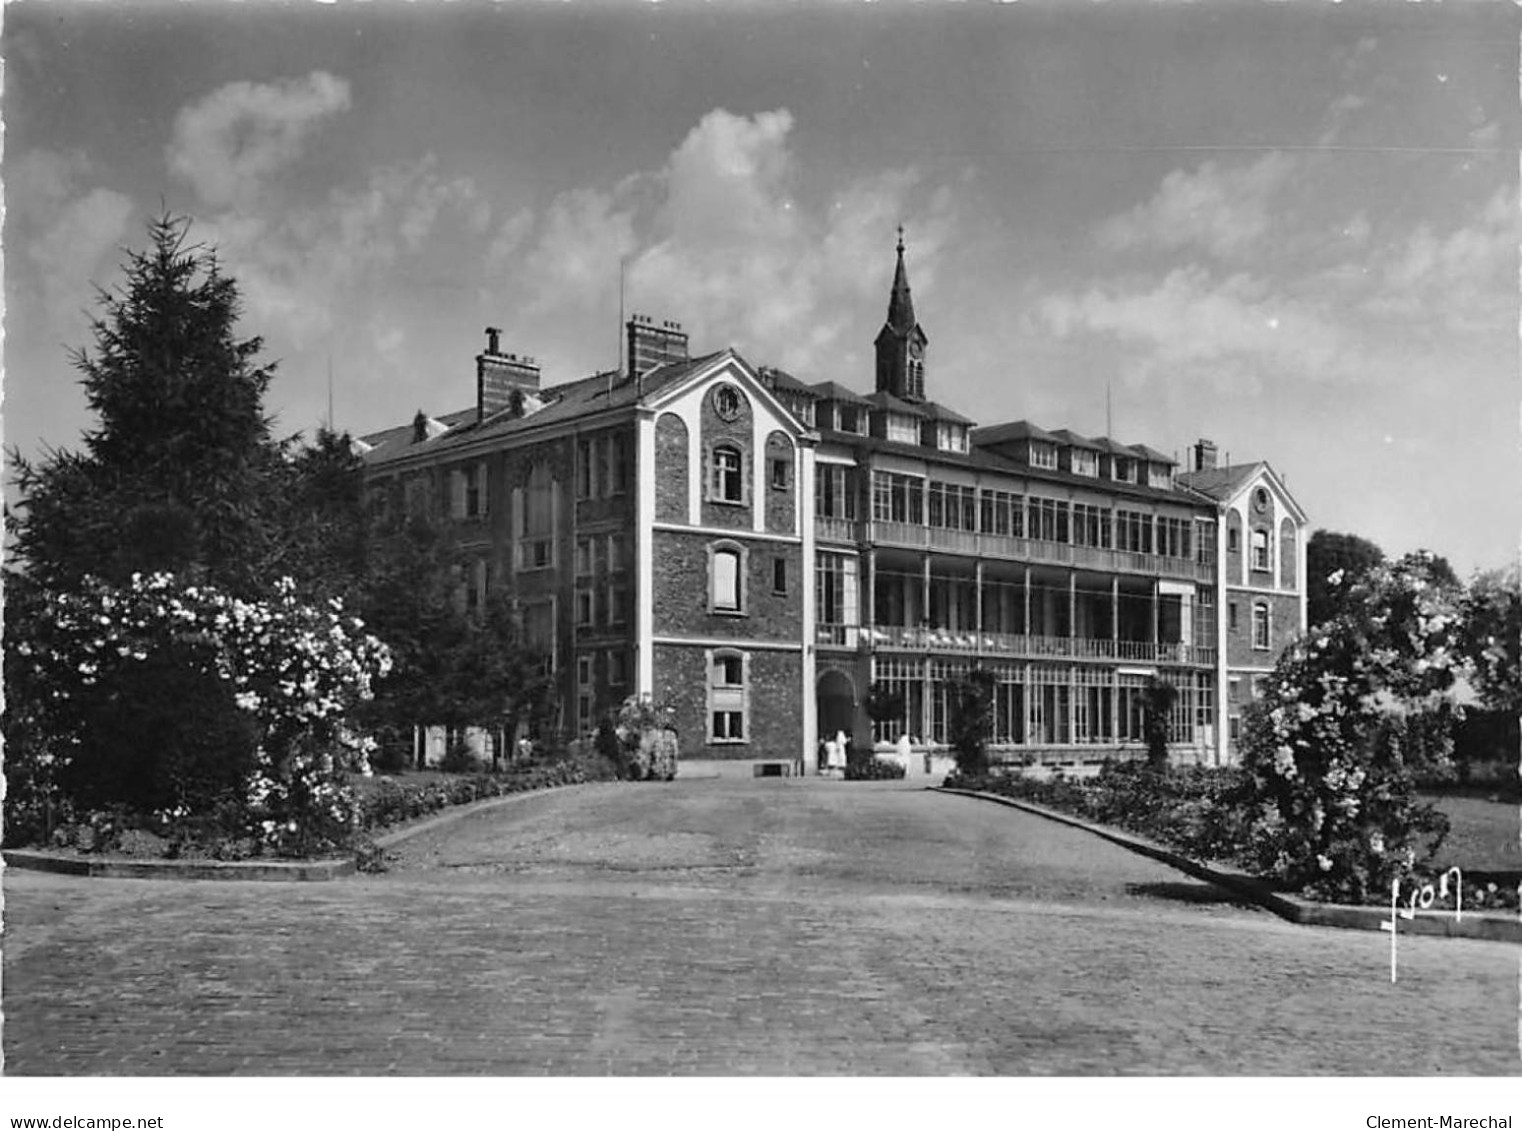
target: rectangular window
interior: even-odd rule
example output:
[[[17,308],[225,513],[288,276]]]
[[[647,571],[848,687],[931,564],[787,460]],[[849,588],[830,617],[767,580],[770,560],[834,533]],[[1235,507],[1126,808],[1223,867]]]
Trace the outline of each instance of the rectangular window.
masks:
[[[610,492],[615,495],[627,492],[629,482],[630,458],[628,439],[624,434],[615,434],[611,439],[612,456],[611,454],[612,476]]]
[[[1238,631],[1238,607],[1237,602],[1233,601],[1228,603],[1228,627],[1230,631],[1234,633]]]
[[[1033,467],[1052,469],[1057,469],[1057,449],[1055,445],[1040,441],[1032,441],[1030,448],[1030,462]]]
[[[577,660],[577,685],[582,688],[588,688],[594,685],[594,656],[589,653],[578,655]]]
[[[577,440],[576,451],[576,493],[578,499],[591,498],[593,493],[593,441],[586,439]]]
[[[577,540],[575,554],[575,574],[579,577],[590,576],[594,573],[593,552],[593,544],[591,538],[581,538]]]
[[[712,717],[713,732],[712,736],[715,741],[735,741],[744,739],[743,713],[739,711],[714,711]]]
[[[740,590],[740,554],[731,550],[718,550],[713,552],[711,566],[711,603],[714,610],[729,611],[739,611],[741,607]]]
[[[1093,451],[1075,448],[1072,452],[1072,469],[1074,474],[1092,477],[1098,477],[1098,454]]]
[[[739,654],[729,653],[720,653],[714,657],[712,676],[712,682],[715,687],[734,687],[743,685],[743,659]]]
[[[612,650],[607,653],[607,681],[610,687],[618,688],[626,685],[628,681],[627,668],[627,653],[619,650]]]
[[[627,554],[627,539],[626,535],[619,533],[609,535],[607,539],[606,554],[606,564],[608,571],[614,573],[626,571],[628,567]]]
[[[595,592],[587,588],[576,591],[575,600],[575,622],[578,627],[585,627],[593,624],[595,616]]]
[[[612,625],[621,625],[626,623],[627,617],[627,611],[626,590],[620,586],[609,586],[607,593],[607,624]]]
[[[770,482],[773,489],[786,490],[789,484],[789,464],[787,460],[781,459],[773,459],[770,463]]]
[[[711,721],[710,741],[719,742],[745,741],[747,700],[746,679],[746,661],[743,653],[726,649],[709,654],[709,668],[707,680],[708,709]]]
[[[1136,482],[1137,475],[1135,462],[1127,457],[1115,456],[1113,462],[1113,479],[1118,482],[1132,483]]]
[[[827,518],[856,519],[855,474],[853,469],[839,465],[818,465],[816,472],[816,512],[818,517]]]
[[[1270,648],[1270,611],[1267,604],[1254,604],[1253,613],[1252,640],[1253,648],[1259,650],[1266,650]]]
[[[787,563],[785,558],[778,557],[773,559],[773,594],[783,595],[787,594]]]
[[[1269,536],[1267,531],[1263,529],[1253,529],[1252,534],[1252,569],[1266,572],[1270,569],[1269,546]]]
[[[712,457],[710,485],[710,498],[717,501],[740,503],[744,501],[742,462],[741,452],[737,449],[726,445],[715,448]]]

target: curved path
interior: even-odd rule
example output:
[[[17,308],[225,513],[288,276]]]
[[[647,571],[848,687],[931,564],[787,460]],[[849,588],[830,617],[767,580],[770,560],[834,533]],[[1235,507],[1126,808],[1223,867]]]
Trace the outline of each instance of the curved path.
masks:
[[[892,1074],[1498,1074],[1518,1071],[1518,950],[1503,943],[1402,937],[1400,984],[1389,984],[1387,935],[1291,926],[1143,857],[1023,812],[898,783],[722,779],[647,786],[587,786],[533,796],[419,835],[395,849],[389,873],[324,884],[154,883],[6,873],[5,1071],[23,1074]]]

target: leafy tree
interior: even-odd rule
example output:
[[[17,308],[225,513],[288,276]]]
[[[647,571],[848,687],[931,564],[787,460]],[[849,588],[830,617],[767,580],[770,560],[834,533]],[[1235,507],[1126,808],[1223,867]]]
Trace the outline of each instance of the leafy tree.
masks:
[[[986,774],[988,767],[987,746],[993,730],[993,715],[996,681],[991,672],[978,668],[953,687],[949,724],[950,736],[960,776],[975,778]]]
[[[1356,535],[1318,530],[1311,535],[1306,547],[1306,563],[1307,619],[1310,626],[1322,624],[1344,611],[1348,591],[1373,568],[1384,562],[1384,553],[1377,545]]]
[[[1472,666],[1471,678],[1482,701],[1488,709],[1522,715],[1522,576],[1514,566],[1509,571],[1480,573],[1473,578],[1462,599],[1460,644]]]
[[[892,689],[891,685],[881,682],[875,682],[870,685],[864,706],[868,718],[875,724],[881,724],[901,720],[905,711],[906,701],[903,693]]]
[[[1170,714],[1177,702],[1179,694],[1178,689],[1166,680],[1153,676],[1148,679],[1142,694],[1143,714],[1143,729],[1148,751],[1148,766],[1155,770],[1166,770],[1168,766],[1168,738]]]
[[[214,252],[187,243],[189,221],[165,215],[149,225],[149,249],[128,254],[125,285],[118,291],[99,291],[102,314],[90,323],[95,348],[75,350],[72,359],[99,425],[84,435],[84,452],[52,452],[36,465],[12,453],[22,504],[12,518],[13,553],[34,582],[48,590],[68,590],[89,573],[121,585],[134,572],[192,573],[236,592],[251,593],[264,583],[282,540],[269,483],[282,455],[261,405],[275,367],[258,362],[261,339],[237,337],[240,298],[234,280],[221,274]]]
[[[338,434],[324,427],[318,430],[312,443],[295,449],[278,469],[281,497],[287,502],[284,514],[285,535],[277,552],[276,572],[293,577],[304,590],[315,595],[340,597],[353,608],[361,606],[370,570],[371,525],[364,503],[363,465],[348,434]]]

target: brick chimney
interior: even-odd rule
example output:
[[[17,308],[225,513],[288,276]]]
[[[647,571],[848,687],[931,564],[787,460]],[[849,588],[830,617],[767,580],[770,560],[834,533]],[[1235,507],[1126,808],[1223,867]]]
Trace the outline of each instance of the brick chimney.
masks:
[[[500,351],[500,328],[487,327],[487,351],[477,356],[477,422],[508,408],[513,404],[515,391],[521,400],[523,394],[538,393],[540,386],[540,367],[534,358]]]
[[[412,443],[421,443],[428,439],[429,418],[420,408],[414,417],[413,424]]]
[[[668,320],[659,323],[647,316],[634,313],[626,324],[627,338],[628,376],[640,378],[660,365],[688,360],[688,337],[678,322]]]
[[[1215,444],[1201,437],[1194,447],[1194,471],[1214,470],[1217,466],[1217,448]]]

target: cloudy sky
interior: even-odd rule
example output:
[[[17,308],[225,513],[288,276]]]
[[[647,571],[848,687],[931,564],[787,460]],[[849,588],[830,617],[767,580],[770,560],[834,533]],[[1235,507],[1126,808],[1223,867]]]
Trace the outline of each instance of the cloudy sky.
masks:
[[[750,360],[870,390],[872,341],[885,315],[896,225],[904,224],[917,312],[929,337],[929,393],[985,423],[1020,418],[1094,435],[1105,431],[1108,388],[1116,438],[1181,453],[1203,435],[1237,461],[1265,458],[1284,474],[1316,526],[1362,534],[1395,553],[1427,545],[1465,573],[1513,558],[1522,526],[1517,341],[1519,16],[1510,4],[912,5],[316,4],[89,4],[21,0],[4,5],[5,436],[24,453],[74,444],[89,421],[66,349],[87,344],[93,286],[117,283],[122,256],[162,207],[187,216],[243,287],[245,325],[281,363],[270,406],[285,433],[311,429],[325,416],[331,364],[338,426],[358,433],[470,405],[483,326],[503,327],[503,348],[537,355],[551,384],[617,363],[620,259],[628,309],[683,322],[698,352],[734,345]]]

